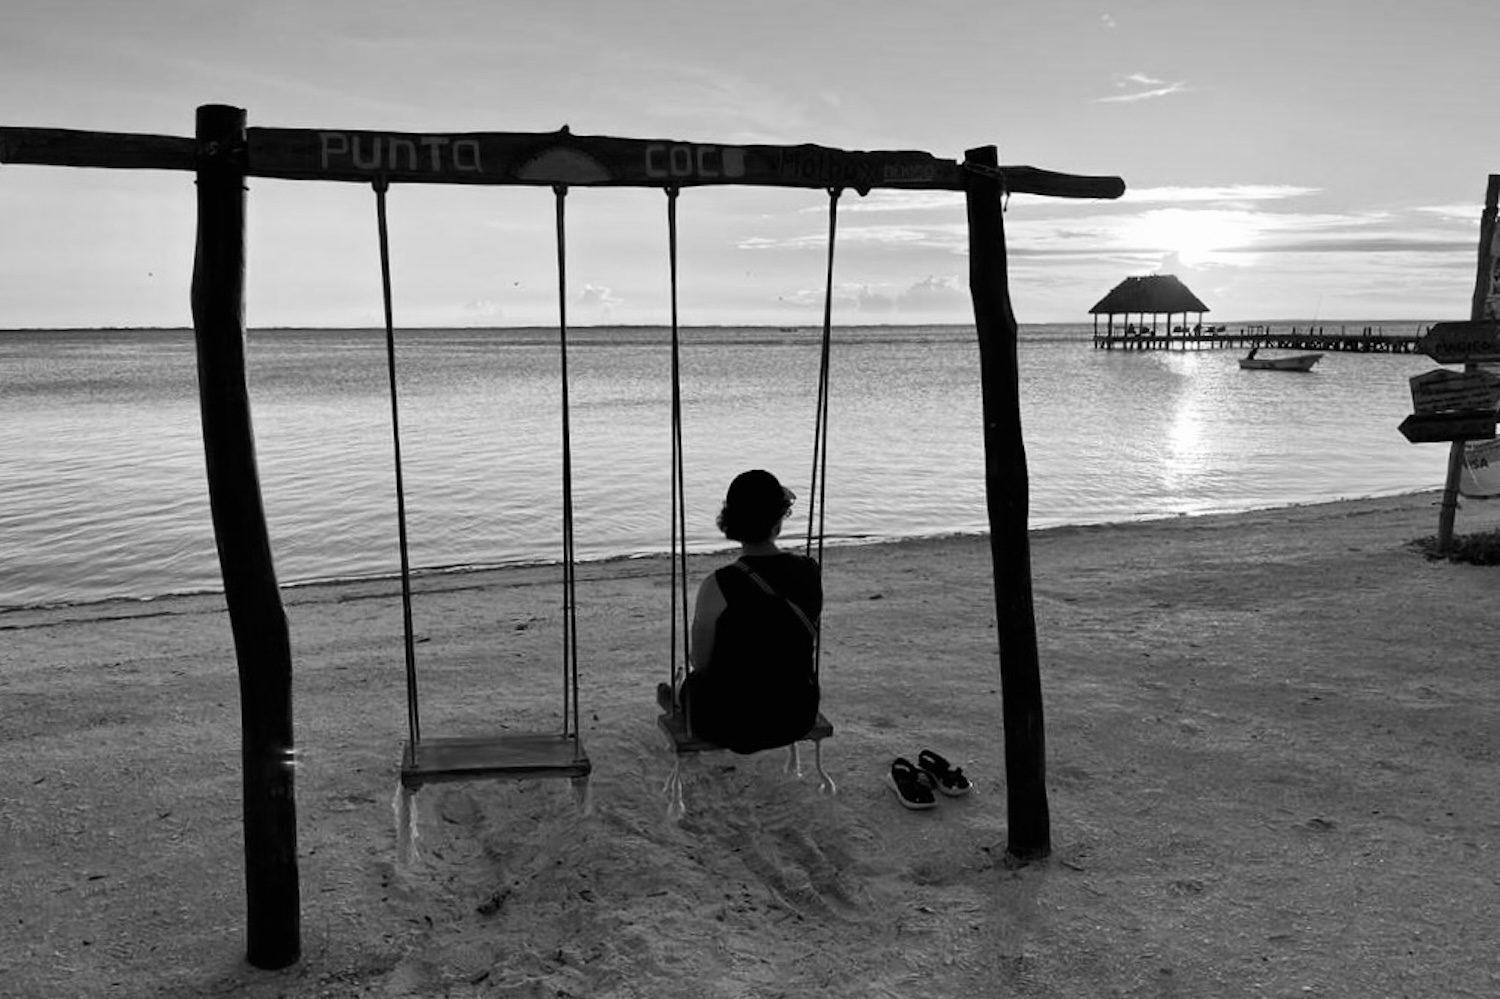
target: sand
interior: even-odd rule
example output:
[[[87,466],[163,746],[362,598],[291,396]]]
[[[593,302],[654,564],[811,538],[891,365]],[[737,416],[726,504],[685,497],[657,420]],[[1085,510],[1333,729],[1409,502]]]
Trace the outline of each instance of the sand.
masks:
[[[654,724],[653,685],[666,675],[668,566],[659,558],[586,565],[579,572],[584,735],[594,767],[591,814],[579,815],[567,781],[481,782],[426,787],[416,798],[420,836],[413,860],[399,862],[393,801],[405,720],[399,602],[390,583],[319,585],[285,592],[296,661],[297,795],[304,957],[295,967],[270,973],[246,965],[236,668],[219,595],[0,613],[0,867],[0,996],[523,996],[527,997],[1486,996],[1500,994],[1499,680],[1500,570],[1427,560],[1411,543],[1437,531],[1436,493],[1217,516],[1036,532],[1031,547],[1047,726],[1053,857],[1016,870],[1003,864],[1007,820],[993,600],[987,540],[970,536],[828,551],[824,708],[838,730],[824,752],[838,795],[783,776],[781,754],[702,756],[687,767],[685,816],[670,823],[661,790],[672,760]],[[422,579],[415,603],[427,735],[555,728],[560,702],[559,570],[529,568]],[[906,812],[882,781],[890,760],[933,747],[972,775],[977,792],[928,812]],[[1500,511],[1476,504],[1459,512],[1459,532],[1494,528]],[[695,560],[695,578],[720,558]]]

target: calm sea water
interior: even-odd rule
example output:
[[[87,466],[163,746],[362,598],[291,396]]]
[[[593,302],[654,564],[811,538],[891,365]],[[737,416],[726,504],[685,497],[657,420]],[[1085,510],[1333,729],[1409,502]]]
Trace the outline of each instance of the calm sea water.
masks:
[[[1234,351],[1120,353],[1092,350],[1088,325],[1024,327],[1019,352],[1033,526],[1105,522],[1407,492],[1442,485],[1446,446],[1408,444],[1395,428],[1411,408],[1407,378],[1434,366],[1422,356],[1332,354],[1310,375],[1239,371]],[[0,332],[0,608],[217,589],[219,573],[208,508],[191,331]],[[447,330],[398,333],[402,445],[413,565],[445,568],[556,560],[561,554],[560,380],[556,333],[548,330]],[[290,330],[250,333],[251,391],[263,490],[279,577],[283,583],[389,574],[399,567],[383,332]],[[830,543],[985,530],[978,349],[971,327],[838,329],[833,354],[827,533]],[[589,559],[666,550],[670,531],[670,358],[666,330],[633,328],[572,330],[569,359],[578,553]],[[717,327],[685,333],[683,372],[689,537],[695,550],[724,547],[713,520],[728,479],[746,467],[770,468],[805,498],[811,469],[818,333]],[[1417,332],[1415,322],[1386,331]]]

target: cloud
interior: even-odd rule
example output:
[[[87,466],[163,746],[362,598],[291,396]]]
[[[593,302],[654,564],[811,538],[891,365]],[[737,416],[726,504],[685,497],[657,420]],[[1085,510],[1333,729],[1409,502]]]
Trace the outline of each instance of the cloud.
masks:
[[[1115,103],[1132,102],[1162,97],[1189,90],[1186,81],[1167,82],[1142,73],[1132,73],[1117,79],[1115,85],[1117,89],[1139,88],[1144,87],[1149,89],[1133,89],[1129,92],[1095,99],[1094,103]]]
[[[1457,230],[1449,223],[1410,212],[1292,212],[1242,206],[1234,207],[1165,207],[1118,213],[1096,213],[1080,217],[1023,219],[1007,224],[1008,253],[1015,258],[1066,260],[1125,260],[1133,267],[1155,268],[1174,255],[1194,266],[1263,266],[1273,256],[1329,254],[1375,258],[1404,254],[1411,263],[1474,253],[1472,228]]]
[[[748,237],[740,240],[736,245],[739,250],[801,250],[826,247],[826,235],[803,234],[795,236],[781,237]]]
[[[860,213],[962,209],[965,203],[963,192],[934,190],[907,190],[875,189],[868,196],[857,199],[844,199],[840,205],[840,213]],[[803,208],[803,212],[826,213],[826,207]]]
[[[1117,25],[1116,20],[1108,13],[1101,14],[1100,21],[1104,28],[1109,29],[1114,29]]]
[[[1249,184],[1232,184],[1200,187],[1174,186],[1130,188],[1114,204],[1269,201],[1311,196],[1322,193],[1322,188],[1291,185]],[[875,190],[866,197],[841,204],[842,214],[941,211],[963,211],[964,197],[961,192],[929,191]],[[1097,201],[1082,199],[1062,199],[1019,193],[1012,196],[1017,206],[1043,206],[1056,211],[1091,209],[1097,206]],[[1477,209],[1466,206],[1436,206],[1422,210],[1468,219],[1477,217]],[[808,208],[803,212],[823,212],[823,208]]]
[[[930,225],[890,225],[842,226],[836,236],[836,245],[841,246],[856,244],[896,247],[935,246],[946,248],[954,243],[966,240],[966,222],[956,222]],[[736,244],[739,249],[752,250],[790,250],[825,249],[827,245],[827,233],[811,233],[784,237],[751,237],[741,240]]]
[[[1289,185],[1263,185],[1241,184],[1222,186],[1188,187],[1169,186],[1150,188],[1127,189],[1117,203],[1202,202],[1234,202],[1275,200],[1319,194],[1322,189]]]
[[[840,288],[836,296],[842,306],[851,307],[861,312],[882,314],[897,313],[932,316],[967,310],[973,306],[966,284],[956,275],[929,275],[903,288],[897,289],[882,285],[862,284]]]
[[[1425,254],[1472,253],[1474,249],[1471,240],[1394,236],[1342,236],[1322,239],[1316,236],[1263,243],[1253,248],[1254,252],[1269,253],[1414,253]]]
[[[1444,205],[1418,206],[1414,210],[1420,212],[1435,215],[1445,219],[1468,222],[1477,222],[1482,212],[1482,202],[1478,201],[1471,204],[1463,203]]]
[[[1232,184],[1200,187],[1168,186],[1145,188],[1129,188],[1114,204],[1271,201],[1322,194],[1322,188],[1289,185],[1249,184]],[[865,197],[841,203],[841,214],[891,213],[895,212],[962,211],[965,197],[959,192],[932,190],[907,191],[877,189]],[[1096,207],[1098,202],[1082,199],[1057,199],[1038,195],[1016,194],[1013,199],[1017,205],[1045,206],[1055,210]],[[1476,210],[1466,206],[1441,206],[1424,210],[1449,214],[1465,218],[1477,217]],[[824,213],[822,206],[802,209],[803,213]]]
[[[681,121],[689,128],[712,127],[730,143],[789,143],[814,126],[815,118],[808,109],[809,97],[794,87],[778,87],[775,80],[760,75],[749,76],[722,65],[699,65],[682,63],[659,69],[660,80],[638,84],[632,100],[650,108],[654,116]],[[639,77],[639,61],[633,57],[626,59],[615,58],[622,79]],[[829,94],[821,91],[810,98],[828,104]]]
[[[596,308],[606,312],[624,303],[623,299],[615,295],[610,287],[586,284],[576,299],[578,305],[587,308]]]
[[[971,300],[967,287],[956,274],[940,277],[930,275],[911,286],[897,296],[897,307],[904,310],[921,309],[946,309],[956,304],[971,307]]]
[[[858,244],[892,246],[932,245],[936,243],[945,244],[965,229],[965,225],[936,225],[920,226],[879,225],[859,227],[846,227],[837,236],[839,244]]]
[[[464,303],[461,310],[469,317],[493,320],[503,317],[505,313],[503,307],[496,301],[489,299],[477,299]]]
[[[896,303],[892,297],[875,291],[870,286],[861,286],[856,292],[855,308],[863,312],[887,313],[893,311]]]

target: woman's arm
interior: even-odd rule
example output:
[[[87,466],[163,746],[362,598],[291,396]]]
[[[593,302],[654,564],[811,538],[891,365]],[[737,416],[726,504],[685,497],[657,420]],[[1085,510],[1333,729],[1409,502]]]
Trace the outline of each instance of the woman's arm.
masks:
[[[691,633],[690,658],[692,668],[698,670],[706,668],[712,660],[718,618],[727,607],[727,603],[714,574],[710,574],[700,585],[697,595]]]

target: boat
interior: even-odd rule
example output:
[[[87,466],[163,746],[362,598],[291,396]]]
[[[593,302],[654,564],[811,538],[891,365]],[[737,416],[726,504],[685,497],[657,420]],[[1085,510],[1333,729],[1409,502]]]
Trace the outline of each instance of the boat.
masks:
[[[1289,371],[1298,372],[1309,372],[1323,357],[1323,353],[1316,353],[1270,358],[1255,357],[1254,352],[1249,356],[1239,359],[1240,369]]]

